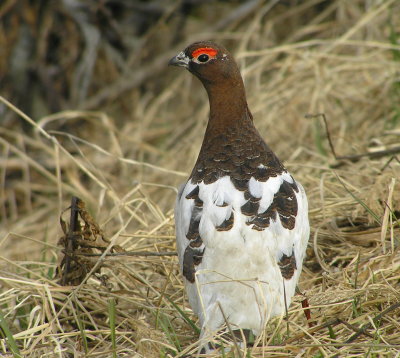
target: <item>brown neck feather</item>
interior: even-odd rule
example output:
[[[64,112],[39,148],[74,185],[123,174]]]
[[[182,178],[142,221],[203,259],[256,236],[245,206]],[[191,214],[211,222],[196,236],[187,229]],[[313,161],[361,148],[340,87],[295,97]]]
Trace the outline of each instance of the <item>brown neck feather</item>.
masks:
[[[242,130],[250,124],[252,125],[252,117],[249,111],[246,99],[246,95],[244,85],[239,73],[238,76],[227,81],[216,84],[203,82],[208,94],[210,107],[210,116],[205,136],[205,140],[227,130],[228,129],[233,127],[242,128]],[[240,135],[240,129],[237,133]]]
[[[269,177],[279,175],[284,169],[283,165],[266,144],[254,126],[252,116],[247,105],[245,89],[239,68],[227,50],[212,43],[195,43],[184,52],[191,55],[195,49],[201,47],[208,47],[217,48],[220,55],[216,60],[204,65],[193,63],[189,69],[203,84],[208,94],[210,107],[210,116],[201,149],[197,160],[190,177],[192,182],[210,184],[224,176],[229,176],[236,189],[243,191],[248,190],[248,182],[252,176],[257,180],[266,181]]]

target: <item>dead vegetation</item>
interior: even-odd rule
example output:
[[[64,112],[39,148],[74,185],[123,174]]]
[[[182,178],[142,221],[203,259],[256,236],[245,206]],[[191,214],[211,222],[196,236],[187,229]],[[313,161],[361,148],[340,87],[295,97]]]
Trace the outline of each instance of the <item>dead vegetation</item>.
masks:
[[[77,8],[75,2],[21,2],[9,0],[0,5],[0,48],[4,49],[0,62],[0,77],[2,82],[0,144],[0,356],[11,357],[182,357],[195,351],[198,334],[196,322],[186,302],[174,252],[173,204],[177,185],[184,180],[196,158],[207,119],[208,101],[200,85],[188,74],[165,66],[169,58],[195,39],[212,39],[223,42],[236,56],[245,79],[249,103],[259,130],[308,192],[312,232],[300,286],[310,303],[313,327],[309,327],[301,307],[301,295],[290,307],[288,327],[284,317],[271,320],[259,345],[240,353],[244,357],[396,357],[400,349],[400,166],[398,150],[400,131],[400,12],[398,1],[337,0],[216,2],[157,2],[89,1]],[[71,232],[59,225],[59,217],[74,196],[81,198],[92,217],[80,217],[81,240],[89,240],[89,248],[81,241],[80,259],[85,269],[63,279],[75,286],[60,286],[55,274],[67,249],[56,242],[64,235],[64,245]],[[332,154],[322,116],[307,116],[325,113],[337,158]]]

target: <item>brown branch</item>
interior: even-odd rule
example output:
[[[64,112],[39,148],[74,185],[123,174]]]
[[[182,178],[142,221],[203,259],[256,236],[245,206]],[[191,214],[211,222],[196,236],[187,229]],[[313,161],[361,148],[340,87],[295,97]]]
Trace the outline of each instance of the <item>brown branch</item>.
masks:
[[[394,155],[400,153],[400,145],[386,150],[382,150],[364,153],[360,154],[348,155],[337,155],[334,148],[333,141],[332,141],[327,121],[326,117],[324,113],[318,113],[316,114],[306,114],[304,118],[313,118],[322,117],[325,127],[326,134],[331,151],[334,156],[336,160],[349,160],[355,162],[362,158],[367,157],[373,159],[380,158],[389,155]]]
[[[364,325],[354,334],[347,340],[343,344],[347,344],[351,343],[356,340],[359,336],[364,335],[366,335],[370,337],[370,334],[366,330],[372,328],[372,325],[377,323],[380,320],[388,313],[399,308],[400,308],[400,302],[397,302],[389,307],[379,314],[372,319],[372,322],[369,322]],[[335,354],[332,358],[340,358],[339,354]],[[339,349],[343,346],[338,346],[338,350]]]
[[[65,263],[60,282],[63,286],[67,284],[67,278],[71,268],[71,263],[73,259],[72,257],[76,246],[76,241],[77,237],[76,233],[80,228],[78,219],[79,209],[78,205],[81,200],[77,197],[73,196],[71,200],[71,204],[70,209],[71,209],[70,218],[70,222],[69,229],[67,233],[65,233],[65,237],[66,243],[64,252],[65,256]]]
[[[347,322],[343,320],[339,319],[343,325],[344,325],[349,329],[355,332],[358,332],[359,331],[359,327],[357,327],[354,325]],[[364,335],[369,336],[367,337],[373,338],[373,335],[367,332],[364,332]]]
[[[400,302],[398,302],[393,304],[372,319],[372,322],[369,322],[362,326],[359,330],[359,331],[352,335],[345,343],[350,343],[357,339],[360,335],[365,334],[366,330],[371,328],[373,323],[375,324],[380,320],[388,313],[397,309],[400,308]]]
[[[400,153],[400,146],[397,146],[386,150],[382,150],[365,153],[361,154],[338,156],[337,159],[342,160],[349,160],[354,162],[364,157],[368,157],[372,159],[375,159],[383,157],[388,155],[392,155]]]

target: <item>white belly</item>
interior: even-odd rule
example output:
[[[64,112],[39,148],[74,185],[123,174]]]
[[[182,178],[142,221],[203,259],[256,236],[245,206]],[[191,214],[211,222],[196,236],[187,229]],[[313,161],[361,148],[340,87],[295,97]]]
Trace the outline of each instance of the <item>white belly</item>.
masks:
[[[194,310],[200,318],[201,325],[212,331],[216,330],[225,323],[224,314],[230,325],[237,328],[252,329],[255,335],[259,334],[270,317],[285,314],[285,308],[283,284],[285,283],[286,302],[288,306],[295,290],[299,269],[291,280],[283,280],[275,255],[263,237],[249,241],[241,237],[232,244],[223,245],[223,237],[216,236],[216,240],[221,239],[221,244],[214,248],[206,249],[203,259],[196,272],[196,284],[186,282],[190,302]]]
[[[241,207],[246,201],[242,192],[238,191],[231,185],[229,180],[220,180],[220,182],[208,185],[200,184],[199,197],[204,201],[199,230],[205,248],[201,263],[196,267],[195,282],[184,281],[192,309],[199,316],[203,334],[217,331],[227,320],[232,329],[251,329],[255,335],[259,335],[270,317],[285,314],[285,303],[289,306],[300,274],[305,250],[309,234],[307,214],[307,202],[302,188],[296,195],[299,209],[294,229],[290,230],[284,228],[279,219],[270,223],[269,227],[261,231],[254,230],[250,225],[246,224],[249,218],[242,214]],[[182,220],[182,225],[177,225],[178,251],[182,267],[183,253],[187,240],[185,236],[188,227],[185,204],[182,200],[180,211],[176,212],[177,224]],[[283,278],[278,262],[283,253],[288,256],[295,253],[297,268],[290,279]],[[216,227],[229,217],[233,211],[234,217],[233,227],[226,231],[217,231]],[[182,199],[194,187],[189,183],[187,188],[183,192]],[[262,199],[267,204],[269,199],[265,194]],[[277,182],[276,186],[278,191],[281,182]],[[229,206],[221,206],[225,201]],[[267,185],[268,181],[262,184]]]

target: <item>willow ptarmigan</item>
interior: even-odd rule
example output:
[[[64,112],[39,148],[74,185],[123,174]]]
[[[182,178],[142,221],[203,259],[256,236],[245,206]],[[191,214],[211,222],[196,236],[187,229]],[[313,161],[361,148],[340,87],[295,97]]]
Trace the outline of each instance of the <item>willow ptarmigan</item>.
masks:
[[[181,186],[176,202],[175,212],[177,251],[190,305],[199,318],[202,330],[201,337],[207,339],[218,331],[227,323],[232,330],[251,330],[255,336],[259,335],[270,317],[284,314],[294,294],[301,270],[309,235],[308,208],[306,195],[303,188],[289,173],[278,158],[266,144],[253,124],[253,118],[247,104],[244,85],[238,67],[230,53],[223,47],[213,42],[205,41],[192,44],[170,60],[169,64],[186,68],[202,82],[208,94],[210,106],[209,121],[197,161],[187,182]]]

